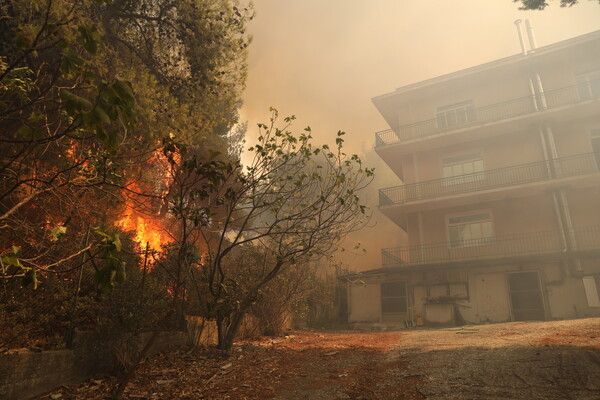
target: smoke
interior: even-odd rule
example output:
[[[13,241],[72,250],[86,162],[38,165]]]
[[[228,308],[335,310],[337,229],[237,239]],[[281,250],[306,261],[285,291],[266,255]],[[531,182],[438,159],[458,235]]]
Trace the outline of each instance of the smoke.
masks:
[[[295,127],[299,131],[309,124],[317,141],[332,143],[338,130],[346,131],[346,148],[349,153],[359,153],[368,165],[377,167],[378,178],[374,185],[391,186],[400,183],[373,152],[374,132],[388,127],[371,102],[372,97],[392,91],[401,86],[519,53],[520,47],[513,20],[529,18],[535,26],[538,45],[542,46],[600,29],[600,6],[595,2],[583,2],[571,8],[561,8],[556,4],[541,12],[522,12],[512,0],[460,0],[452,1],[430,0],[413,1],[381,0],[369,2],[361,0],[288,0],[282,1],[254,0],[257,16],[248,29],[254,37],[249,56],[249,77],[241,118],[249,122],[247,139],[250,144],[257,133],[256,123],[268,121],[270,105],[276,107],[282,116],[293,114],[298,117]],[[396,246],[403,232],[376,212],[374,223],[377,227],[364,232],[361,242],[368,250],[358,268],[376,268],[379,264],[379,248]],[[369,195],[371,206],[376,207],[378,186]]]

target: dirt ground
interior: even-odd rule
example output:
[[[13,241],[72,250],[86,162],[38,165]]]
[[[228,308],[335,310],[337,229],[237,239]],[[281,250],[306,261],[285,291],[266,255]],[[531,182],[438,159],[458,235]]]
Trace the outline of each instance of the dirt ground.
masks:
[[[376,333],[338,332],[334,333],[299,331],[282,338],[265,338],[261,340],[238,342],[230,357],[213,350],[203,349],[158,355],[147,362],[127,390],[125,399],[274,399],[278,400],[373,399],[523,399],[532,400],[543,399],[600,400],[600,318],[566,321],[526,323],[521,322],[445,329]],[[38,399],[86,399],[97,400],[107,398],[115,378],[98,377],[82,384],[67,386]]]

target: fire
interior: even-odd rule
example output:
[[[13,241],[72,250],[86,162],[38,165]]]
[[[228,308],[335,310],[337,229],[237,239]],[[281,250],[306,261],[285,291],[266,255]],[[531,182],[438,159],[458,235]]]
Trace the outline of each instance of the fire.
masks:
[[[117,223],[121,227],[125,230],[135,232],[135,239],[139,244],[141,248],[145,248],[146,244],[148,244],[149,249],[155,252],[160,252],[162,245],[172,242],[172,238],[167,234],[160,224],[159,220],[149,216],[143,216],[135,212],[132,207],[128,206],[124,215]]]
[[[135,239],[143,250],[148,245],[149,249],[155,252],[161,252],[161,246],[172,242],[173,240],[165,228],[165,220],[144,198],[140,198],[133,193],[144,193],[140,189],[136,182],[130,182],[127,186],[125,208],[122,216],[116,224],[126,230],[135,232]],[[148,169],[154,172],[154,193],[159,197],[165,196],[171,181],[167,160],[160,151],[156,151],[148,161]],[[149,209],[150,211],[141,212],[140,209]]]

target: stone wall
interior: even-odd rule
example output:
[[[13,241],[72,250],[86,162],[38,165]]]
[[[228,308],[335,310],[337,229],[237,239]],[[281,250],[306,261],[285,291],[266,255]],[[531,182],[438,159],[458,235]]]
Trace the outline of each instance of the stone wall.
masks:
[[[111,372],[129,362],[135,353],[143,344],[149,333],[136,337],[123,338],[117,341],[102,341],[92,332],[77,332],[73,341],[72,349],[35,352],[24,349],[13,350],[0,356],[0,400],[16,400],[27,399],[56,388],[62,385],[80,382],[96,374]],[[188,332],[164,332],[157,339],[149,355],[164,351],[170,347],[190,344]]]
[[[52,390],[62,385],[81,382],[97,374],[113,372],[124,367],[128,367],[152,333],[108,338],[97,333],[76,331],[70,349],[36,352],[25,349],[12,350],[4,354],[0,354],[0,400],[24,400]],[[216,322],[199,317],[187,316],[187,331],[165,332],[158,337],[148,355],[152,355],[170,348],[189,345],[204,346],[217,344],[217,329]],[[256,328],[249,317],[240,330],[240,337],[250,336]]]

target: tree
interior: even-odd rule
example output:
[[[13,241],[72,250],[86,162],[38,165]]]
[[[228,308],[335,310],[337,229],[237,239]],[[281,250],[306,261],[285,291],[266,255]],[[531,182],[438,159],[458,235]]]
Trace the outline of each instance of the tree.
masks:
[[[83,6],[59,1],[34,2],[25,0],[3,3],[2,55],[0,59],[0,123],[2,127],[0,142],[0,233],[2,240],[3,277],[21,277],[23,284],[37,285],[38,272],[52,273],[85,253],[103,258],[107,267],[122,275],[122,265],[105,257],[107,240],[114,244],[117,238],[105,232],[92,236],[93,242],[83,239],[92,221],[98,220],[97,205],[113,201],[106,189],[121,182],[114,158],[119,152],[119,146],[136,122],[135,100],[131,85],[124,80],[104,74],[98,67],[100,39],[99,32],[85,13]],[[96,208],[84,206],[94,196]]]
[[[169,170],[158,162],[166,138],[175,136],[197,154],[208,153],[208,148],[226,153],[231,142],[228,132],[235,125],[246,72],[246,48],[250,41],[245,32],[245,22],[252,17],[252,8],[237,1],[191,0],[170,1],[162,0],[81,0],[10,0],[0,2],[0,221],[0,274],[4,287],[3,296],[11,297],[20,284],[35,287],[54,276],[56,284],[70,287],[62,292],[74,296],[82,267],[93,268],[101,290],[110,291],[127,276],[121,241],[126,249],[132,249],[131,235],[123,235],[118,222],[126,208],[156,216],[163,205]],[[35,306],[27,301],[18,307]],[[42,284],[36,294],[45,290]]]
[[[285,118],[283,128],[276,127],[278,116],[276,110],[272,110],[270,125],[259,124],[260,134],[257,144],[248,149],[253,160],[245,167],[238,163],[221,161],[217,156],[208,160],[186,156],[183,148],[181,171],[174,181],[177,195],[172,198],[171,212],[181,225],[180,231],[189,231],[187,238],[200,249],[201,257],[197,267],[189,269],[201,313],[216,320],[218,328],[219,349],[230,350],[243,318],[253,304],[260,298],[263,288],[286,269],[297,267],[335,251],[337,243],[348,233],[361,228],[368,221],[368,214],[358,195],[373,178],[373,169],[365,168],[357,155],[348,156],[342,151],[344,132],[339,132],[333,149],[326,145],[319,147],[313,146],[309,127],[299,137],[287,130],[295,117]],[[250,253],[254,262],[250,262]]]
[[[546,8],[549,4],[546,0],[513,0],[513,2],[521,2],[522,6],[518,9],[525,10],[542,10]],[[560,0],[560,7],[571,7],[579,2],[579,0]]]
[[[0,4],[4,17],[0,21],[0,123],[3,129],[0,141],[0,251],[10,271],[7,275],[36,283],[38,272],[49,273],[72,268],[78,255],[90,251],[103,237],[92,235],[93,242],[81,245],[89,226],[98,226],[103,221],[108,228],[118,219],[124,207],[136,207],[142,212],[156,214],[162,203],[165,171],[154,161],[166,136],[175,135],[189,146],[226,152],[230,142],[227,133],[236,122],[246,71],[246,48],[250,40],[245,33],[245,22],[253,16],[251,7],[241,7],[238,1],[186,0],[178,1],[117,0],[113,1],[13,0]],[[112,280],[113,273],[98,275]],[[116,282],[102,282],[107,288]]]

